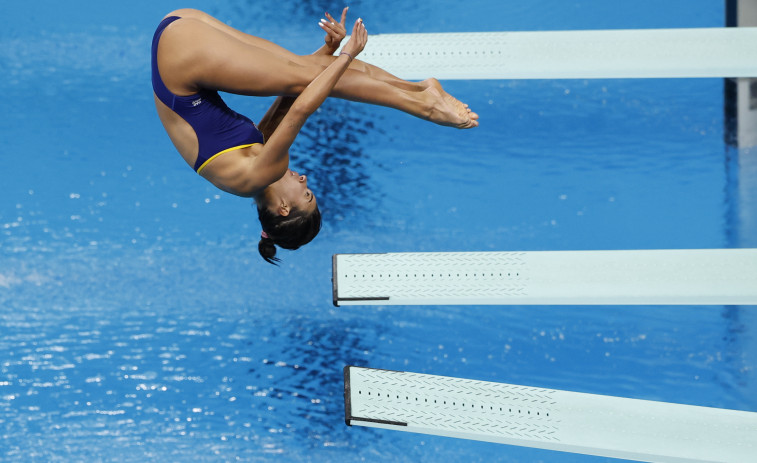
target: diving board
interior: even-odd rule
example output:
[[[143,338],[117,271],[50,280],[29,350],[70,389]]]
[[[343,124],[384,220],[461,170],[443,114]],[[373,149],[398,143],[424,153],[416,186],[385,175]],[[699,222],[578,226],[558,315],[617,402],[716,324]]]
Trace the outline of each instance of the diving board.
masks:
[[[757,77],[757,28],[753,27],[724,28],[554,31],[391,34],[371,35],[359,59],[380,67],[404,79],[424,79],[430,77],[441,79],[547,79],[642,78],[731,77]]]
[[[699,249],[692,250],[557,251],[384,253],[380,254],[335,254],[332,260],[333,305],[638,305],[757,305],[757,249]]]
[[[653,462],[742,462],[755,461],[757,454],[757,413],[580,393],[422,374],[347,366],[344,370],[345,421],[349,425],[355,425],[593,455]]]

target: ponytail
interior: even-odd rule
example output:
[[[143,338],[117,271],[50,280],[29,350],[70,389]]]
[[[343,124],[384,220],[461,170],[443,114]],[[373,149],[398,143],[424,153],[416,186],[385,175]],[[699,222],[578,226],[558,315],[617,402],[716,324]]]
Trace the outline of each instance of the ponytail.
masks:
[[[266,262],[276,265],[278,265],[277,262],[280,262],[280,259],[276,257],[276,248],[274,240],[269,237],[265,237],[261,236],[261,238],[258,244],[258,249],[260,254]]]
[[[308,215],[293,209],[288,216],[282,216],[271,212],[264,206],[257,208],[260,222],[263,229],[258,246],[259,253],[266,262],[276,265],[281,260],[276,257],[276,246],[291,250],[296,250],[301,246],[308,243],[319,233],[321,226],[321,214],[317,206],[314,211]]]

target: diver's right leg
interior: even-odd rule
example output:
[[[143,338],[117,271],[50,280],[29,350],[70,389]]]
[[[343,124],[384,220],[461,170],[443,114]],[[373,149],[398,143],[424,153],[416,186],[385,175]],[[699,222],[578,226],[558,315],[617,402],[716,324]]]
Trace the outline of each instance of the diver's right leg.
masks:
[[[179,95],[194,94],[202,88],[207,88],[247,95],[261,96],[282,95],[296,96],[318,75],[323,71],[324,67],[313,55],[299,56],[288,53],[278,53],[274,48],[254,46],[203,21],[191,17],[172,23],[165,29],[158,48],[158,65],[164,82],[170,91]],[[465,128],[477,125],[477,115],[470,113],[464,105],[433,85],[421,91],[411,91],[371,77],[368,73],[349,68],[337,83],[331,95],[340,98],[394,108],[439,124]]]
[[[299,56],[280,46],[268,40],[245,33],[226,24],[212,16],[202,11],[194,9],[179,9],[168,14],[167,16],[177,16],[183,18],[191,18],[202,22],[220,31],[233,37],[242,42],[268,51],[289,59],[295,59]]]

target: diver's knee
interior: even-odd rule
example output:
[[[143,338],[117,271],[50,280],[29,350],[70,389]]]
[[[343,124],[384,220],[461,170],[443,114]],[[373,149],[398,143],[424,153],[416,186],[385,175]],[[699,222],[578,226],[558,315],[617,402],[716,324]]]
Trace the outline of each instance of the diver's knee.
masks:
[[[199,10],[190,8],[184,8],[178,9],[173,11],[165,16],[168,17],[175,16],[183,18],[187,18],[204,19],[210,15]]]

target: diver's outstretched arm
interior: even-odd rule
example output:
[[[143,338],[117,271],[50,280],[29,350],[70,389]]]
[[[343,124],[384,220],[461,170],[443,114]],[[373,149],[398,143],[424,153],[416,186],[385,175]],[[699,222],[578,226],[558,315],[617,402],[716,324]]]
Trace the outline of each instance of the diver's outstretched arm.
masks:
[[[321,19],[319,25],[326,33],[323,45],[312,54],[314,55],[331,56],[338,48],[343,40],[346,36],[345,24],[347,12],[349,7],[343,9],[340,22],[338,22],[327,12],[325,13],[326,19]],[[279,96],[258,123],[258,128],[263,135],[265,140],[268,140],[289,110],[295,100],[295,97],[287,96]]]
[[[250,173],[245,190],[251,193],[261,190],[282,177],[288,168],[289,160],[289,149],[297,135],[309,116],[324,102],[347,69],[350,61],[362,51],[367,41],[367,33],[363,24],[359,18],[354,25],[351,38],[338,58],[314,79],[294,101],[276,129],[264,145],[263,149],[250,166]]]

